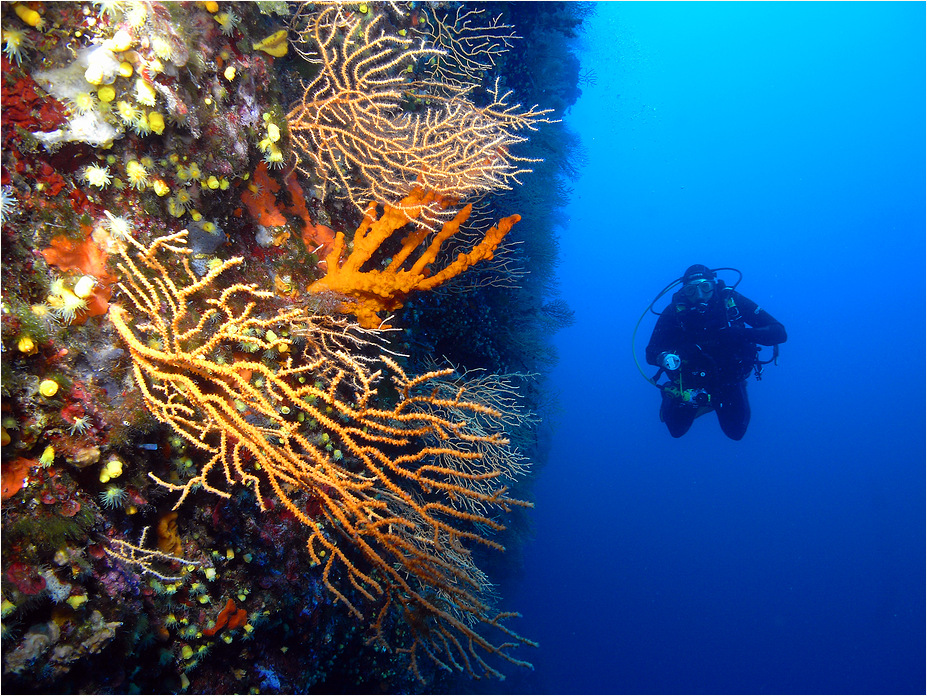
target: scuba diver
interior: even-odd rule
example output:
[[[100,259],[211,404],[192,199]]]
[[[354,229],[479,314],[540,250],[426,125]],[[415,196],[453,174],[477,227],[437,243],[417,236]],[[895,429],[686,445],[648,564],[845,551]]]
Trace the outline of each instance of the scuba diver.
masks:
[[[759,380],[763,365],[776,359],[779,345],[787,340],[785,327],[759,306],[735,290],[743,276],[730,288],[717,277],[717,271],[734,269],[714,269],[698,264],[689,267],[682,278],[671,283],[650,305],[651,312],[655,302],[679,282],[683,285],[672,297],[672,302],[660,315],[646,349],[646,361],[661,369],[650,381],[662,390],[660,417],[674,438],[679,438],[688,431],[696,417],[714,409],[724,435],[734,440],[740,440],[746,432],[751,417],[745,380],[753,370]],[[758,357],[758,345],[773,346],[773,359],[761,363]],[[665,373],[668,381],[660,384],[656,381]]]

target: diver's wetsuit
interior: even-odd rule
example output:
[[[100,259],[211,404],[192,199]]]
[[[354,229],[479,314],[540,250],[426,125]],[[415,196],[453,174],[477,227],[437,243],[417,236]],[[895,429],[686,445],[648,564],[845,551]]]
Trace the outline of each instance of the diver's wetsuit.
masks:
[[[688,390],[693,399],[688,401],[664,388],[660,414],[672,436],[678,438],[685,434],[700,411],[700,407],[715,410],[722,430],[730,439],[739,440],[745,433],[751,417],[745,381],[753,369],[757,344],[768,346],[785,342],[787,337],[785,327],[751,300],[719,283],[704,312],[699,312],[688,304],[680,292],[674,293],[671,304],[660,315],[646,350],[646,361],[660,367],[662,352],[678,354],[683,364],[678,371],[666,373],[679,391]]]

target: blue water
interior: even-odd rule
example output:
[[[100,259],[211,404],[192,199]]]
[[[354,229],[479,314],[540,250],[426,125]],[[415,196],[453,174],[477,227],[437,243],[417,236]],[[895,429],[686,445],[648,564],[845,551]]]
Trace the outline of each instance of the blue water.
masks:
[[[577,313],[577,324],[557,335],[561,361],[551,379],[565,409],[556,426],[551,460],[538,481],[534,532],[519,590],[505,603],[525,614],[517,628],[542,644],[532,655],[534,673],[511,676],[504,690],[564,693],[860,693],[925,692],[925,304],[925,5],[921,3],[619,4],[601,4],[589,22],[582,62],[597,74],[567,118],[588,147],[588,163],[562,226],[562,291]],[[753,420],[742,442],[727,441],[712,414],[698,420],[686,437],[674,441],[657,418],[659,393],[639,376],[631,357],[630,338],[636,319],[659,290],[692,263],[740,267],[745,277],[738,289],[783,321],[790,335],[778,367],[769,366],[762,382],[749,381]],[[643,323],[637,349],[641,355],[656,317]]]

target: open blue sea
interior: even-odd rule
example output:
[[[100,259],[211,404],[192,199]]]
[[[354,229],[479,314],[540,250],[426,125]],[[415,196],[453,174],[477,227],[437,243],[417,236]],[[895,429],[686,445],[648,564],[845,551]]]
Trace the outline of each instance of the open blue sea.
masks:
[[[921,3],[601,3],[585,26],[581,64],[594,72],[565,120],[582,137],[589,158],[561,227],[561,288],[578,321],[556,337],[561,359],[550,380],[562,403],[549,463],[537,482],[534,538],[527,550],[523,575],[506,605],[523,613],[519,631],[539,641],[531,674],[514,674],[500,687],[507,691],[549,693],[924,693],[925,687],[925,323],[925,5]],[[742,442],[724,438],[713,413],[699,419],[685,437],[674,441],[658,418],[659,393],[636,371],[630,341],[637,318],[659,291],[694,263],[736,267],[745,274],[739,290],[784,323],[789,335],[777,367],[768,366],[761,383],[749,378],[752,422]],[[646,316],[636,341],[640,360],[656,316]]]

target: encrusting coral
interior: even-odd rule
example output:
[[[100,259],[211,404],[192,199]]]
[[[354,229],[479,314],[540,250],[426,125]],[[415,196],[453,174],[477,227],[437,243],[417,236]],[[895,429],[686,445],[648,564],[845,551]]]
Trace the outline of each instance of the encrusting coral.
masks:
[[[486,432],[485,421],[502,415],[482,401],[468,399],[465,385],[451,396],[441,398],[429,383],[452,372],[443,369],[410,378],[390,356],[378,353],[377,334],[329,317],[312,316],[300,307],[273,309],[274,293],[243,283],[219,285],[218,278],[244,261],[238,257],[222,262],[200,278],[191,270],[185,230],[155,239],[148,247],[129,237],[117,264],[129,305],[110,308],[111,321],[131,352],[136,381],[150,412],[208,458],[194,476],[178,484],[149,475],[165,487],[181,493],[175,509],[198,487],[227,499],[239,484],[252,489],[263,511],[270,493],[307,528],[309,558],[321,565],[324,584],[357,618],[369,620],[370,639],[387,645],[389,628],[399,616],[408,629],[399,650],[409,652],[414,673],[423,652],[443,668],[502,677],[484,658],[492,653],[516,665],[528,665],[510,654],[512,647],[531,643],[502,624],[514,614],[490,609],[487,578],[475,565],[465,543],[503,548],[486,534],[504,527],[489,513],[531,504],[509,497],[503,485],[488,490],[486,485],[507,472],[490,466],[474,474],[463,465],[482,456],[472,443],[507,443],[500,431]],[[218,355],[245,341],[264,351],[265,360],[219,361]],[[385,370],[389,370],[398,400],[385,404],[376,390]],[[506,637],[497,644],[483,636],[479,628],[498,628]],[[173,271],[161,256],[178,258],[183,272]],[[378,606],[374,617],[360,597]],[[469,417],[480,420],[479,427],[469,427]],[[198,314],[191,307],[206,305]]]

